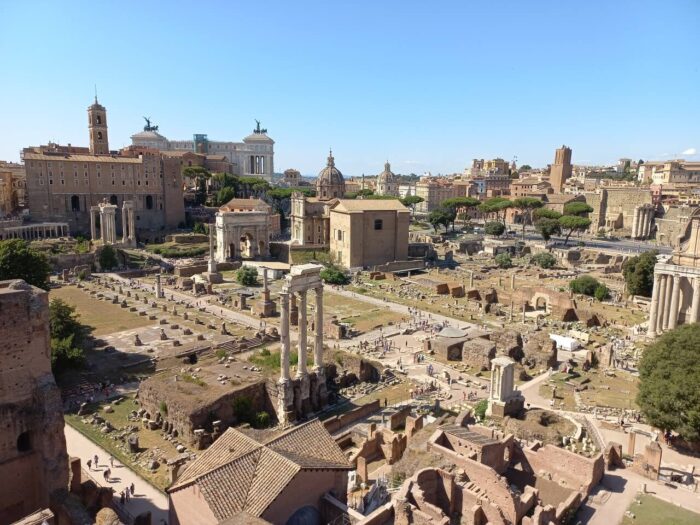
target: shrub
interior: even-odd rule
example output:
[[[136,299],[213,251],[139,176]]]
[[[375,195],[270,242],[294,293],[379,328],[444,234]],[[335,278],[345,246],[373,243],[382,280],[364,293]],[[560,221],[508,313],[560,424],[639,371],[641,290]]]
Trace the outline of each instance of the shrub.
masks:
[[[500,222],[493,221],[486,223],[484,230],[486,234],[494,236],[498,236],[502,235],[505,231],[505,226]]]
[[[482,420],[484,419],[486,415],[486,411],[488,407],[488,401],[486,399],[479,401],[474,407],[474,415]]]
[[[234,398],[232,405],[235,415],[239,422],[252,423],[254,415],[252,405],[252,401],[248,396],[244,396]]]
[[[225,349],[221,348],[219,349],[217,349],[215,353],[216,357],[220,359],[225,358],[227,355],[227,353]]]
[[[501,253],[496,255],[494,259],[495,263],[497,264],[499,268],[509,268],[513,266],[512,259],[508,253]]]
[[[110,270],[115,267],[118,263],[115,249],[110,245],[105,245],[102,249],[100,253],[99,258],[100,267],[104,270]]]
[[[531,263],[535,264],[544,269],[548,269],[553,267],[556,263],[556,258],[551,254],[547,252],[541,252],[536,254],[531,257]]]
[[[254,427],[259,429],[266,428],[270,426],[270,415],[265,411],[260,411],[255,416]]]
[[[193,233],[202,234],[207,234],[207,232],[203,223],[201,222],[196,222],[194,225],[193,229]]]
[[[596,289],[602,284],[594,278],[588,275],[585,275],[573,280],[569,284],[570,290],[576,293],[593,297],[595,295]]]
[[[594,292],[594,296],[597,300],[602,301],[608,299],[610,295],[607,286],[601,283],[595,288]]]
[[[339,268],[332,265],[325,268],[319,273],[324,282],[326,283],[338,285],[344,285],[348,283],[349,279],[347,275]]]
[[[164,416],[167,416],[168,414],[168,409],[167,405],[165,401],[161,401],[159,404],[159,409],[160,413]]]
[[[236,281],[240,284],[246,286],[252,286],[257,284],[257,280],[258,274],[257,268],[249,266],[242,266],[236,273]]]

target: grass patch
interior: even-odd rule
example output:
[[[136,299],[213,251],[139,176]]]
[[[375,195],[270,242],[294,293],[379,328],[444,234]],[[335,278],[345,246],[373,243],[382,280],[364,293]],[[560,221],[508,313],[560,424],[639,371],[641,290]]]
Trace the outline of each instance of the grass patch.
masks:
[[[209,248],[208,243],[189,243],[181,244],[173,242],[165,242],[167,243],[155,244],[149,244],[144,247],[149,252],[171,258],[188,257],[197,257],[208,253]]]
[[[639,495],[640,504],[633,502],[628,510],[636,516],[635,520],[625,516],[622,521],[621,525],[656,525],[666,523],[676,525],[697,525],[700,521],[700,514],[695,513],[649,495]]]
[[[277,372],[281,369],[280,356],[280,351],[271,352],[267,349],[264,349],[259,352],[249,357],[248,361],[260,367],[267,372]],[[290,367],[294,367],[298,365],[298,352],[290,352]],[[313,365],[314,361],[312,352],[307,352],[307,367]]]
[[[183,374],[179,376],[183,381],[200,386],[201,387],[206,387],[207,385],[203,380],[190,374]]]
[[[110,302],[100,300],[74,286],[65,286],[50,290],[50,299],[58,298],[75,307],[81,323],[92,328],[92,335],[99,336],[130,329],[146,326],[153,324],[147,317],[142,317]]]
[[[305,249],[301,250],[290,250],[290,258],[293,264],[307,264],[312,262],[316,262],[327,265],[333,262],[332,258],[328,250],[320,249]]]

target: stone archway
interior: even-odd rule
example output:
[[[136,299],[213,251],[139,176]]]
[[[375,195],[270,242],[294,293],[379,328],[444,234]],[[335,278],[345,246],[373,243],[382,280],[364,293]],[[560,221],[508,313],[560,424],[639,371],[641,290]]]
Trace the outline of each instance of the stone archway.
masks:
[[[239,241],[239,253],[242,258],[251,258],[255,257],[255,251],[256,247],[254,237],[249,233],[245,233],[240,236]]]
[[[547,312],[549,311],[550,299],[547,295],[540,293],[535,293],[531,299],[530,303],[533,310],[538,311],[542,311]]]

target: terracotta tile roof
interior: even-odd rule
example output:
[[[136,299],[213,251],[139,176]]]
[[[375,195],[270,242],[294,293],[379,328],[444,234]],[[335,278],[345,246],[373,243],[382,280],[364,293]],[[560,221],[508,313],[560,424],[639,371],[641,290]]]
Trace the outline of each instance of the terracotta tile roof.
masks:
[[[250,198],[251,199],[234,198],[219,208],[220,211],[229,212],[240,210],[262,211],[266,211],[271,209],[270,205],[260,199]]]
[[[335,211],[347,212],[370,211],[391,211],[408,212],[408,209],[397,199],[341,199],[332,209]]]
[[[315,420],[290,429],[263,444],[230,427],[216,442],[192,463],[185,470],[168,492],[174,492],[193,484],[197,485],[216,518],[222,521],[244,512],[252,516],[260,516],[302,469],[332,469],[351,470],[352,466],[320,421]]]

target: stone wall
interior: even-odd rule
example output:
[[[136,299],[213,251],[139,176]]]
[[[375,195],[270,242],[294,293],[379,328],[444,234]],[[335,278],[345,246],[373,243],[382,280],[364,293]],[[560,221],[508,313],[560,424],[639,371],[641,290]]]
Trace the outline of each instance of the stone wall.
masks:
[[[540,448],[523,448],[522,453],[532,472],[536,475],[546,474],[548,478],[569,488],[588,494],[594,486],[600,482],[604,473],[604,460],[602,452],[598,454],[593,458],[588,458],[552,445],[546,445]]]
[[[49,256],[49,262],[53,270],[59,272],[65,269],[72,269],[76,266],[87,265],[92,267],[95,262],[96,257],[96,253],[87,253],[83,254],[54,254]]]
[[[338,416],[334,416],[324,421],[323,423],[327,431],[332,434],[338,431],[348,425],[354,422],[364,418],[376,412],[380,409],[380,400],[376,400],[368,404],[360,406],[350,411]]]
[[[170,395],[163,387],[162,380],[154,380],[150,378],[141,383],[138,393],[138,398],[141,405],[151,417],[148,419],[154,419],[161,410],[161,402],[165,403],[167,410],[167,414],[162,414],[163,420],[168,422],[178,433],[181,438],[192,443],[196,442],[194,430],[204,429],[208,432],[212,432],[212,422],[218,420],[222,422],[222,430],[239,422],[234,409],[234,399],[246,397],[251,400],[253,412],[266,411],[272,415],[274,411],[265,387],[265,382],[261,381],[233,390],[210,402],[193,407],[188,403],[182,403],[178,396]]]
[[[0,369],[0,425],[3,430],[0,434],[0,477],[6,486],[0,493],[0,523],[10,523],[41,508],[48,508],[50,493],[68,486],[68,459],[65,442],[62,400],[51,371],[49,329],[48,294],[19,280],[0,282],[0,353],[3,365]]]

